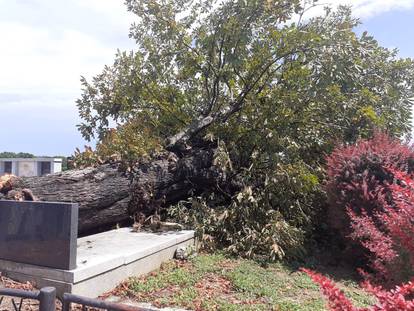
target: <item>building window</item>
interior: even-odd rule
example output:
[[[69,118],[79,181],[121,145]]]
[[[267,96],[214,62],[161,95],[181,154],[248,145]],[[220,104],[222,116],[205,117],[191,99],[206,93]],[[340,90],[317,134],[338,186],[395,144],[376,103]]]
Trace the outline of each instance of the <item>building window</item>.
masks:
[[[52,173],[51,172],[51,162],[41,162],[40,165],[40,172],[42,176],[48,174]]]
[[[7,174],[12,174],[12,162],[10,161],[5,161],[4,164],[4,173]]]

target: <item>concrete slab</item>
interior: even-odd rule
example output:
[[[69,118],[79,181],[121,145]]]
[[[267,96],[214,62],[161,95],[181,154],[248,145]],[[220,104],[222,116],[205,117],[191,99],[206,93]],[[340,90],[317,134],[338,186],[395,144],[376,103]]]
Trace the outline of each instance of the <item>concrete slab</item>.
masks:
[[[165,232],[161,233],[134,232],[129,228],[122,228],[78,239],[77,244],[77,267],[72,270],[63,270],[18,263],[4,260],[0,260],[0,271],[9,276],[19,281],[30,281],[35,282],[37,286],[53,286],[57,288],[59,294],[66,292],[77,294],[89,297],[96,297],[105,292],[110,290],[124,280],[132,276],[138,276],[149,272],[159,267],[161,263],[172,258],[177,248],[194,244],[194,231]]]

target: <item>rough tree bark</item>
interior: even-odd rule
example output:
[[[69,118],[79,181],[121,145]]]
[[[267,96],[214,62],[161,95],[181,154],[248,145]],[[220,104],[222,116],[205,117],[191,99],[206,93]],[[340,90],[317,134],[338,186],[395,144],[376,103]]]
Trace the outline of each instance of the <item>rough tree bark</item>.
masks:
[[[130,173],[126,174],[119,169],[120,164],[106,164],[93,168],[79,169],[38,177],[25,177],[13,179],[13,190],[30,189],[39,201],[76,202],[80,204],[79,224],[79,233],[83,234],[121,222],[129,220],[135,215],[139,214],[150,215],[158,208],[164,207],[183,199],[187,199],[191,194],[199,193],[209,188],[215,187],[225,179],[225,175],[214,165],[215,146],[210,144],[187,149],[184,153],[167,151],[157,154],[149,160],[137,162]]]
[[[79,231],[83,233],[98,227],[120,222],[126,220],[128,216],[129,190],[129,181],[125,175],[118,170],[118,165],[113,165],[107,164],[92,168],[74,170],[38,177],[26,177],[18,178],[13,181],[13,189],[17,190],[26,188],[31,190],[36,198],[41,201],[70,202],[74,202],[79,203],[80,210],[79,219]]]
[[[222,187],[226,179],[226,174],[214,165],[214,159],[215,149],[210,146],[205,148],[193,148],[184,155],[180,156],[175,153],[166,151],[146,163],[141,163],[134,168],[132,175],[132,180],[130,188],[131,200],[129,206],[129,214],[142,213],[146,215],[150,215],[154,213],[157,208],[167,206],[186,198],[193,194],[196,194],[206,190],[218,187]]]

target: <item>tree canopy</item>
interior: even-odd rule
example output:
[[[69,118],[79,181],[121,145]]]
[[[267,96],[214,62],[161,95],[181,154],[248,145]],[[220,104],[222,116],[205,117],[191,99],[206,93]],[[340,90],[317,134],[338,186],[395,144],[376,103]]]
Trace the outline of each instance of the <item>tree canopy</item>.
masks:
[[[341,140],[353,141],[374,126],[385,128],[393,134],[400,135],[409,132],[413,69],[411,60],[398,59],[396,51],[382,48],[367,32],[358,37],[352,29],[358,24],[347,7],[341,7],[336,11],[327,10],[324,16],[296,22],[305,9],[298,1],[184,1],[128,0],[127,9],[137,15],[137,22],[132,25],[130,34],[137,44],[135,52],[119,52],[114,63],[90,82],[82,78],[84,91],[77,104],[83,121],[79,128],[86,139],[96,136],[102,141],[107,134],[114,120],[121,135],[129,127],[133,127],[133,134],[166,146],[214,124],[216,128],[211,132],[231,131],[243,136],[242,128],[250,130],[257,126],[269,136],[292,140],[304,148],[316,148],[323,143]]]

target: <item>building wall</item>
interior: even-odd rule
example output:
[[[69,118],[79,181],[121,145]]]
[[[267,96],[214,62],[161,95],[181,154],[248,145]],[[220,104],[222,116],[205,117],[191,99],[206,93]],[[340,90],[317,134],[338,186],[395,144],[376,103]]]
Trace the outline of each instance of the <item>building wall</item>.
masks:
[[[5,174],[4,169],[4,165],[5,161],[12,161],[12,174],[18,176],[26,177],[39,176],[41,175],[41,162],[50,162],[50,173],[57,173],[62,171],[62,163],[61,159],[47,158],[41,158],[19,159],[10,159],[0,158],[0,176]]]
[[[52,166],[52,173],[57,173],[62,171],[62,162],[53,162],[51,168]]]
[[[1,161],[0,159],[0,176],[6,174],[5,169],[5,161]],[[15,164],[14,165],[13,161],[6,161],[8,162],[12,162],[12,174],[16,175],[16,171]]]
[[[18,176],[19,174],[18,169],[19,169],[18,165],[18,161],[12,161],[12,174]]]
[[[37,163],[38,162],[32,161],[21,161],[17,162],[17,175],[20,176],[30,177],[34,176],[38,176]]]

